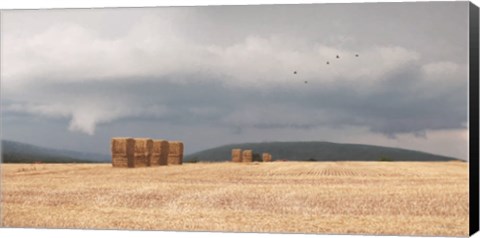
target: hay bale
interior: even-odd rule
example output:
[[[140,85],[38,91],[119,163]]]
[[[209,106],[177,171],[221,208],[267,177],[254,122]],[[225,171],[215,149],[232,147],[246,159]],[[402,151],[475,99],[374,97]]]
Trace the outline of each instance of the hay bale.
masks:
[[[132,138],[122,137],[116,137],[111,139],[111,146],[112,162],[112,166],[115,167],[133,167],[134,147],[134,141]]]
[[[169,144],[167,140],[153,140],[153,145],[151,158],[150,162],[150,166],[158,166],[167,165],[168,154],[169,148]]]
[[[263,163],[264,162],[271,162],[272,159],[271,154],[267,153],[263,153],[262,156]]]
[[[179,141],[169,141],[168,157],[167,161],[168,165],[181,165],[183,161],[183,153],[184,147],[183,142]]]
[[[242,153],[241,149],[232,149],[232,155],[231,153],[232,161],[233,162],[242,162]]]
[[[242,152],[242,162],[252,162],[253,160],[253,151],[251,150],[245,150],[243,151]]]
[[[151,157],[152,153],[153,145],[153,140],[149,138],[135,138],[134,141],[134,148],[133,167],[145,167],[150,166]]]

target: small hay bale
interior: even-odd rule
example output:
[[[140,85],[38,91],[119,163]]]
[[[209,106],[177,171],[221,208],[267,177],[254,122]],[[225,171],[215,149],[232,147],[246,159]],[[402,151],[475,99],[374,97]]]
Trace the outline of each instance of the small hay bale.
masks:
[[[153,145],[153,140],[149,138],[136,138],[134,139],[135,143],[135,147],[133,163],[133,167],[145,167],[150,166],[151,157],[152,153]]]
[[[158,166],[167,165],[167,162],[169,150],[169,144],[167,140],[153,140],[153,143],[152,154],[150,162],[150,166]]]
[[[169,141],[168,157],[167,161],[168,165],[181,165],[183,162],[183,153],[184,147],[183,142],[179,141]]]
[[[132,138],[122,137],[116,137],[111,139],[111,146],[112,162],[112,166],[115,167],[133,167],[134,147],[134,141]]]
[[[242,162],[252,162],[253,160],[253,151],[251,150],[245,150],[243,151],[242,152]]]
[[[271,154],[267,153],[263,153],[262,156],[263,163],[264,162],[271,162],[272,159]]]
[[[232,155],[231,153],[232,161],[233,162],[242,162],[242,153],[241,149],[232,149]]]

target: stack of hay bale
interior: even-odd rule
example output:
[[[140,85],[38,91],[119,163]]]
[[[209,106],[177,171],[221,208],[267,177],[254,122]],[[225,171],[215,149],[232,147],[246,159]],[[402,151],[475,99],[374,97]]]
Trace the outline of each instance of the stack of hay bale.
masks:
[[[180,141],[170,141],[169,144],[168,160],[168,164],[173,164],[180,165],[182,164],[183,156],[183,143]]]
[[[253,160],[253,151],[251,150],[243,150],[242,152],[242,149],[234,148],[236,149],[232,149],[231,156],[231,161],[236,163],[241,162],[252,162]],[[263,152],[262,157],[263,162],[270,162],[272,161],[272,157],[270,153],[264,153]]]
[[[242,162],[242,154],[241,149],[232,149],[232,162],[237,162],[235,163]]]
[[[134,147],[134,140],[131,138],[124,138],[119,137],[115,138],[112,138],[111,142],[112,162],[113,167],[133,167]]]
[[[151,161],[149,165],[154,166],[160,165],[158,166],[167,165],[168,163],[168,159],[167,161],[169,150],[169,142],[166,140],[153,140],[153,144]]]
[[[272,157],[270,153],[264,153],[263,152],[262,157],[263,162],[270,162],[272,161]]]
[[[253,160],[253,151],[251,150],[243,150],[242,153],[242,162],[252,162]]]
[[[151,157],[152,153],[153,143],[152,139],[146,138],[135,138],[134,141],[135,147],[133,161],[133,167],[145,167],[150,166]]]
[[[183,143],[179,141],[155,140],[148,138],[135,138],[117,137],[111,139],[112,167],[138,167],[161,166],[176,164],[182,164],[183,156]]]

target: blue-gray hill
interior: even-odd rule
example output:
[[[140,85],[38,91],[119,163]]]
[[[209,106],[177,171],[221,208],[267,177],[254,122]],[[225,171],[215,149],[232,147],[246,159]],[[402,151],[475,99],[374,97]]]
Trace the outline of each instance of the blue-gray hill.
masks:
[[[185,156],[184,161],[229,161],[231,157],[231,150],[235,148],[246,149],[252,149],[254,153],[254,160],[260,160],[262,153],[267,152],[271,154],[274,160],[303,161],[443,161],[460,160],[456,158],[433,154],[418,151],[388,147],[377,146],[357,144],[345,144],[326,142],[265,142],[263,143],[254,143],[234,144],[222,146],[202,151]]]
[[[109,155],[65,150],[61,150],[42,147],[24,143],[6,140],[2,140],[2,162],[7,163],[31,163],[35,162],[50,163],[87,163],[110,162],[111,160]]]

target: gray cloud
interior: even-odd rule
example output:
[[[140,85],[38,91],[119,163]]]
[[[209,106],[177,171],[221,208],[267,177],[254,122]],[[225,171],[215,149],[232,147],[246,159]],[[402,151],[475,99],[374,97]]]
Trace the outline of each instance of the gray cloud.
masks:
[[[292,87],[237,87],[215,79],[207,80],[208,75],[184,76],[171,75],[169,80],[152,78],[140,79],[124,79],[113,82],[94,81],[30,85],[32,91],[29,95],[30,102],[25,103],[7,102],[5,106],[6,111],[30,113],[53,117],[71,118],[69,128],[74,131],[83,131],[92,135],[96,125],[123,118],[148,118],[165,121],[174,124],[196,124],[207,123],[220,126],[233,127],[277,128],[281,127],[308,128],[320,126],[335,127],[344,125],[367,126],[371,131],[393,136],[398,133],[422,133],[427,130],[450,129],[465,129],[467,106],[465,101],[466,81],[435,78],[435,84],[431,83],[428,75],[419,67],[409,67],[383,76],[381,80],[375,83],[375,87],[357,89],[350,84],[340,80],[325,83],[314,78],[308,78],[309,84],[304,84],[300,78],[290,77]],[[188,77],[196,77],[196,83],[176,83],[177,77],[179,82],[188,81]],[[460,76],[467,72],[464,68],[453,73]],[[444,82],[449,84],[446,91]]]

